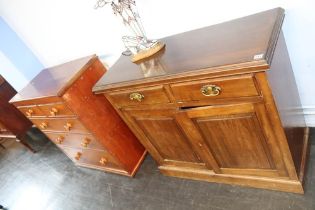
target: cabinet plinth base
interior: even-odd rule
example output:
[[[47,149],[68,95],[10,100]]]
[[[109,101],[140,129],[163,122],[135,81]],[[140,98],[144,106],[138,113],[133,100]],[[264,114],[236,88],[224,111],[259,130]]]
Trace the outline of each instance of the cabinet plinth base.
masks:
[[[306,168],[309,153],[310,149],[309,138],[309,128],[305,128],[304,132],[303,147],[300,170],[299,175],[299,180],[291,180],[284,178],[274,178],[251,176],[238,175],[224,174],[217,174],[212,171],[208,170],[198,170],[173,166],[159,166],[159,169],[162,174],[175,177],[182,178],[212,182],[243,186],[250,187],[266,189],[279,191],[296,193],[300,194],[304,194],[303,185],[304,179],[304,175],[306,172],[307,166]]]

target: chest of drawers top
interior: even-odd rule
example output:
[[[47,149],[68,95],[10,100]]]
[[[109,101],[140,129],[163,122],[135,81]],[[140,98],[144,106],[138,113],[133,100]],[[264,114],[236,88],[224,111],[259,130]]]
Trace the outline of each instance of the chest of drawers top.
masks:
[[[161,39],[166,45],[164,50],[146,59],[133,64],[128,56],[121,56],[117,62],[112,66],[109,72],[97,82],[93,89],[94,92],[101,92],[105,90],[120,87],[129,86],[135,84],[142,84],[188,77],[193,75],[212,74],[218,74],[223,75],[257,71],[265,70],[269,68],[276,43],[284,16],[284,10],[280,8],[276,8],[268,11],[203,28],[171,36]]]
[[[51,98],[47,99],[47,103],[52,102],[57,102],[58,100],[56,97],[62,96],[66,91],[82,74],[90,64],[94,62],[98,58],[94,54],[80,59],[49,68],[43,70],[25,87],[14,96],[9,102],[18,105],[23,105],[23,101],[28,101],[26,105],[31,105],[33,100],[40,98]]]

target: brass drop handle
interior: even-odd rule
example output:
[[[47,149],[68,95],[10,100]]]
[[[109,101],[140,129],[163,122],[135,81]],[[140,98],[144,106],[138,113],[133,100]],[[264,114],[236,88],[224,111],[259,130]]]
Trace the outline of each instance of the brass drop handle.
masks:
[[[135,100],[140,102],[144,99],[144,95],[140,93],[131,93],[129,96],[130,100]]]
[[[99,162],[100,164],[104,165],[109,161],[104,157],[102,157]]]
[[[221,90],[221,88],[219,86],[215,85],[204,85],[200,90],[203,95],[206,96],[218,96],[220,94]]]
[[[56,140],[58,144],[62,144],[64,140],[64,136],[60,135]]]
[[[46,122],[42,122],[40,125],[40,126],[42,129],[46,129],[48,126]]]
[[[84,147],[87,147],[88,145],[91,141],[89,138],[85,137],[82,143],[80,144]]]
[[[82,154],[81,152],[77,152],[75,156],[75,159],[78,160],[81,158]]]
[[[52,116],[56,116],[57,112],[58,114],[58,109],[54,107],[52,109],[51,107],[50,114]]]
[[[29,117],[31,117],[34,112],[32,109],[30,109],[26,111],[26,115]]]
[[[72,124],[68,122],[64,125],[64,127],[66,131],[70,131],[72,127]]]

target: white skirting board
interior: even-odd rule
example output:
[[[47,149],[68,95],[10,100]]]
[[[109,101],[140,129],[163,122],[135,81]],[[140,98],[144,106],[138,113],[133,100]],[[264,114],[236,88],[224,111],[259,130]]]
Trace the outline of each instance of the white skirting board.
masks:
[[[306,123],[306,125],[309,127],[315,127],[315,108],[314,106],[310,107],[312,106],[304,106],[306,107],[302,107],[301,111],[302,109],[305,117]]]

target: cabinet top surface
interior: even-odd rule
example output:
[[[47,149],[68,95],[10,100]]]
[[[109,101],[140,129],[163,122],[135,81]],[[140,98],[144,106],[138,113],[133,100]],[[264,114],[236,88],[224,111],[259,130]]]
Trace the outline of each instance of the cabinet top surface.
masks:
[[[34,78],[30,82],[30,83],[15,95],[9,102],[14,102],[21,101],[38,98],[53,96],[61,96],[64,92],[82,73],[86,68],[91,60],[97,56],[91,55],[59,65],[52,67],[44,69]]]
[[[186,75],[206,70],[208,73],[222,71],[226,70],[232,66],[236,67],[262,66],[266,67],[270,61],[278,35],[280,31],[284,15],[284,10],[280,8],[274,9],[241,18],[215,25],[183,33],[171,36],[161,39],[166,45],[165,49],[146,59],[133,64],[128,56],[121,56],[118,60],[109,70],[97,83],[92,90],[95,92],[100,92],[107,89],[151,81],[161,80],[179,75]]]

